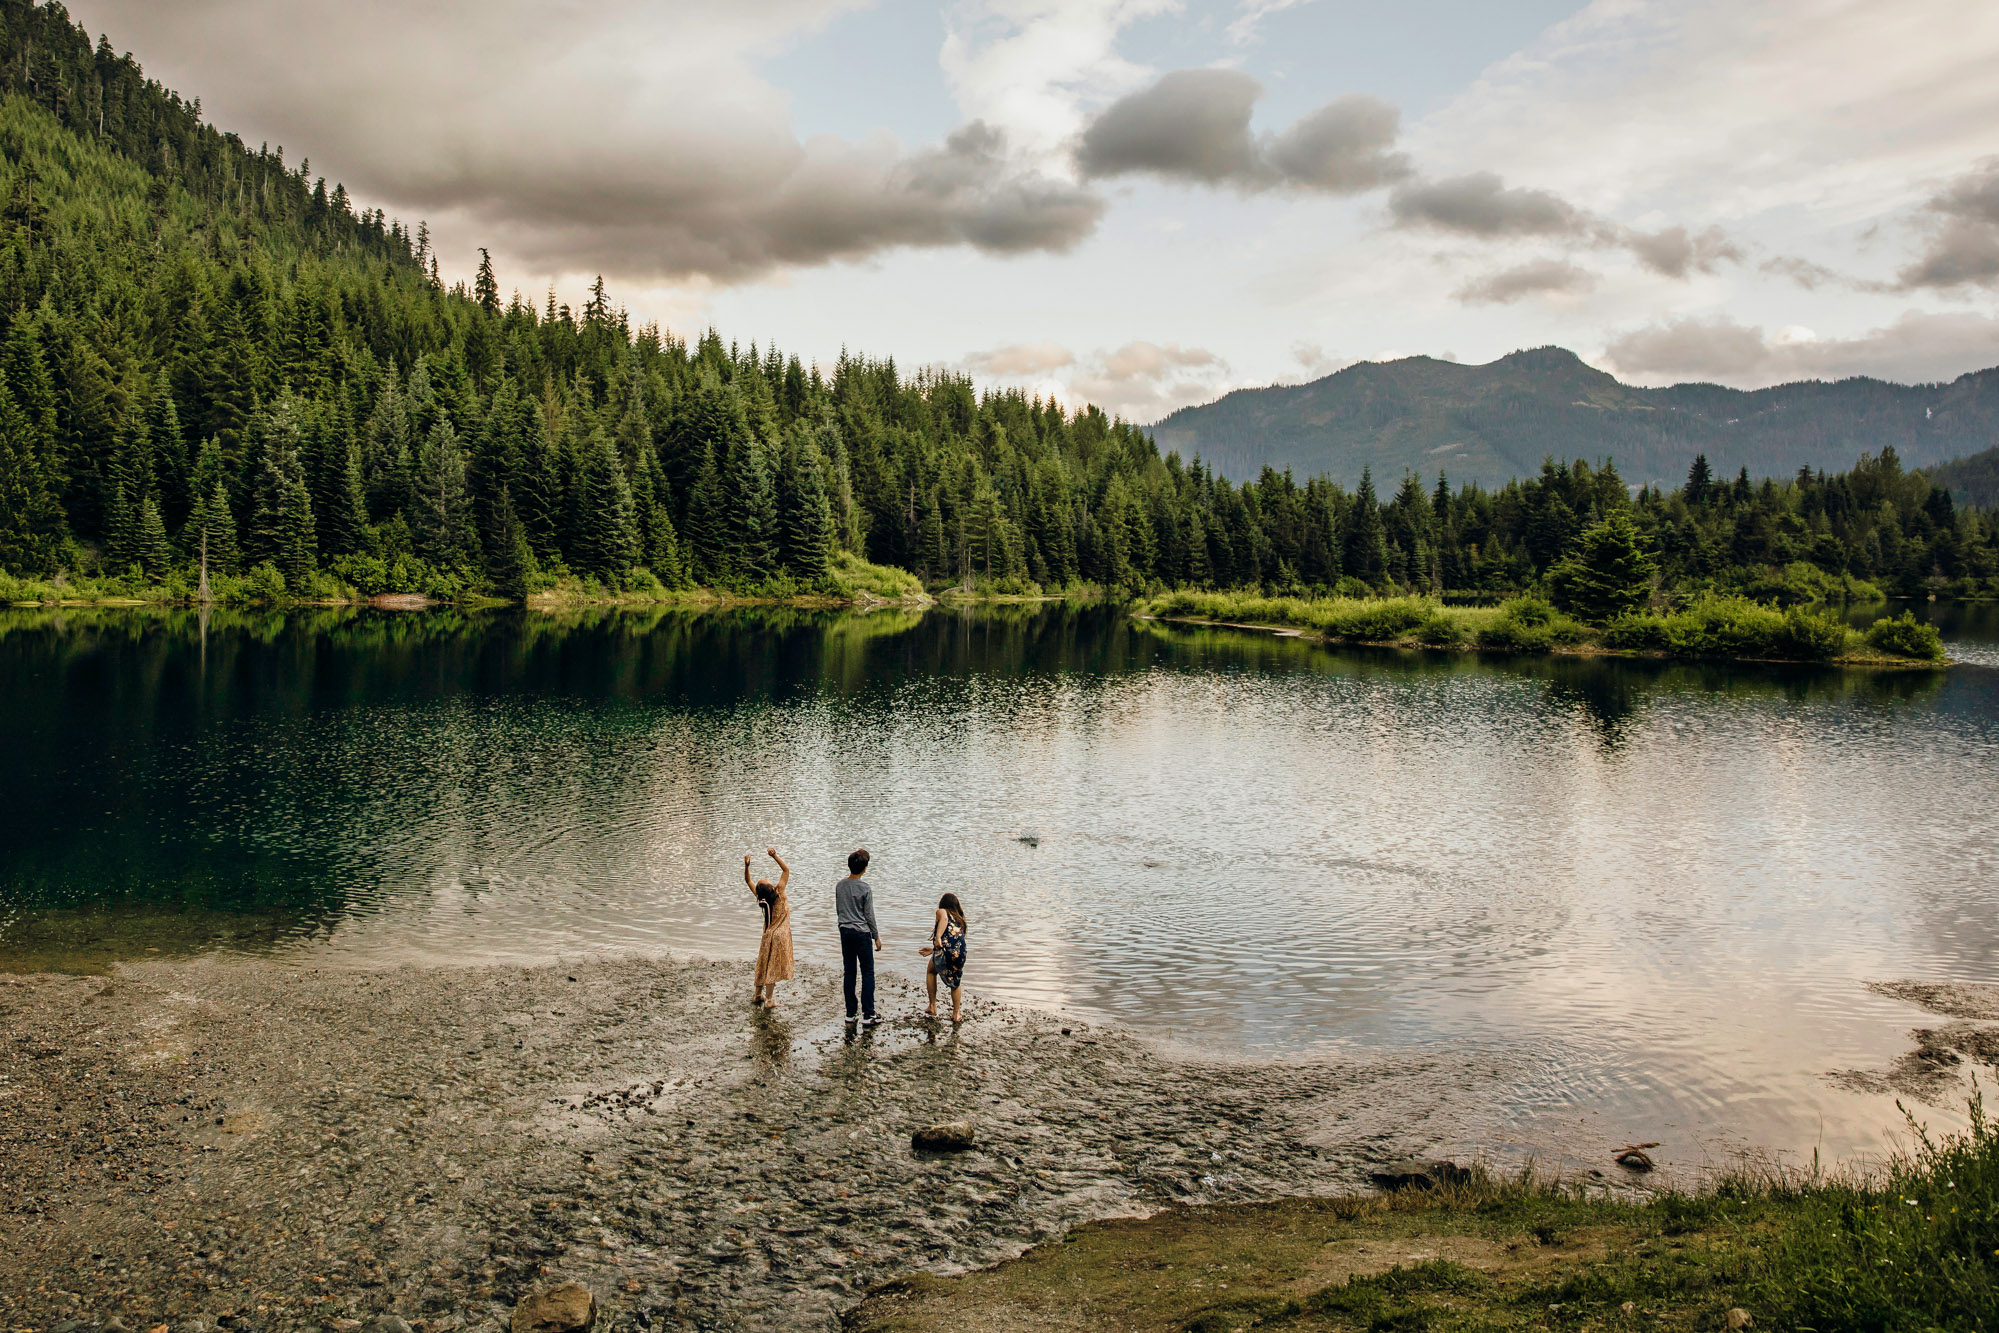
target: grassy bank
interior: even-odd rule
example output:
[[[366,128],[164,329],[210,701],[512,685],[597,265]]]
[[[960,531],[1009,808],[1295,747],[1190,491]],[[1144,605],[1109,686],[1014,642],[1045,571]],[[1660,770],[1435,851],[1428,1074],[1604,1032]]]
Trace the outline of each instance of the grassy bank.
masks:
[[[1155,597],[1138,605],[1138,613],[1157,617],[1306,630],[1336,643],[1540,652],[1624,652],[1681,658],[1883,663],[1942,662],[1945,656],[1937,632],[1908,613],[1897,619],[1881,618],[1865,633],[1820,612],[1797,606],[1779,608],[1740,597],[1705,595],[1672,612],[1632,612],[1600,626],[1587,625],[1532,597],[1517,598],[1495,607],[1461,607],[1419,597],[1302,599],[1249,594],[1183,591]]]
[[[774,603],[816,606],[877,602],[919,602],[926,599],[921,580],[904,570],[874,564],[845,551],[837,553],[824,583],[804,586],[788,578],[734,588],[667,588],[642,569],[623,584],[570,574],[544,580],[530,591],[528,603],[539,608],[574,605],[685,606]],[[350,581],[322,571],[304,589],[288,586],[281,572],[267,564],[241,575],[213,574],[210,580],[210,599],[219,606],[356,605],[377,594],[418,595],[437,603],[472,606],[503,604],[478,586],[464,581],[413,585],[365,579]],[[199,594],[194,574],[182,569],[159,581],[127,576],[29,578],[0,573],[0,605],[193,605]]]
[[[1089,1225],[1004,1265],[954,1278],[915,1277],[876,1291],[846,1322],[857,1333],[893,1333],[940,1328],[1182,1330],[1199,1333],[1254,1329],[1412,1333],[1417,1330],[1727,1330],[1737,1309],[1759,1329],[1913,1333],[1990,1333],[1999,1327],[1999,1135],[1975,1110],[1970,1132],[1920,1146],[1874,1181],[1733,1179],[1702,1195],[1668,1193],[1637,1202],[1609,1198],[1601,1190],[1476,1179],[1465,1187],[1388,1196],[1195,1209]]]

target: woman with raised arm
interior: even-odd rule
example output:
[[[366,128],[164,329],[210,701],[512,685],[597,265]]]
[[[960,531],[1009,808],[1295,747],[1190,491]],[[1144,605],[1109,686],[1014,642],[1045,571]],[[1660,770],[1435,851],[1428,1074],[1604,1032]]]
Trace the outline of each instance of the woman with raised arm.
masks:
[[[789,868],[772,847],[766,852],[779,867],[781,874],[775,886],[765,879],[752,882],[750,870],[751,857],[746,854],[744,861],[744,879],[763,912],[764,926],[757,961],[753,1005],[776,1009],[775,988],[778,982],[793,979],[793,950],[787,892]]]
[[[952,1023],[961,1023],[961,981],[966,958],[966,919],[958,897],[952,893],[944,893],[936,910],[931,943],[919,950],[919,954],[931,958],[925,981],[929,1001],[928,1016],[937,1017],[937,990],[940,978],[950,992],[953,1008],[951,1019]]]

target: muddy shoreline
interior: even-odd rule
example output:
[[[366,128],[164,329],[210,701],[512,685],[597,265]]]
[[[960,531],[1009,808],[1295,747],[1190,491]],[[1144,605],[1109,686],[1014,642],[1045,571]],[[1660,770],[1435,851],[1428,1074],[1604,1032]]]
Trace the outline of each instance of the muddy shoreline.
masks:
[[[1149,1213],[1170,1203],[1235,1202],[1363,1189],[1369,1165],[1453,1138],[1465,1110],[1506,1071],[1465,1056],[1253,1065],[1174,1058],[1126,1033],[979,1002],[959,1030],[923,1020],[916,988],[886,979],[883,1028],[846,1036],[833,974],[808,968],[775,1018],[751,1009],[743,964],[639,959],[546,966],[317,971],[215,956],[201,961],[126,965],[110,977],[0,977],[0,1150],[16,1186],[0,1204],[0,1323],[16,1329],[119,1318],[129,1328],[353,1329],[347,1322],[393,1313],[424,1333],[499,1332],[518,1297],[549,1280],[579,1279],[598,1292],[612,1328],[827,1329],[874,1284],[912,1272],[949,1273],[993,1263],[1086,1220]],[[913,1127],[970,1118],[980,1139],[973,1152],[934,1155],[911,1149]]]

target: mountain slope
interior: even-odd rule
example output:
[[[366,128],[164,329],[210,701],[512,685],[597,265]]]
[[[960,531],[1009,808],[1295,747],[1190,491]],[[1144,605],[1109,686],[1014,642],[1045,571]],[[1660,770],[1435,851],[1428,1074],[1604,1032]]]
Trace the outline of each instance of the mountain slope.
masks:
[[[1233,479],[1251,478],[1265,465],[1352,483],[1366,467],[1384,481],[1409,471],[1492,484],[1537,472],[1543,457],[1613,456],[1628,481],[1676,482],[1684,478],[1695,454],[1705,453],[1717,474],[1748,467],[1753,476],[1786,476],[1803,466],[1836,469],[1892,445],[1910,466],[1941,462],[1999,444],[1999,369],[1970,373],[1947,385],[1902,386],[1869,379],[1795,383],[1750,392],[1701,383],[1649,389],[1626,385],[1558,347],[1517,352],[1485,365],[1464,365],[1422,357],[1356,365],[1309,384],[1236,391],[1211,404],[1180,410],[1153,427],[1159,448],[1201,458]]]
[[[1999,445],[1979,453],[1925,469],[1931,480],[1949,491],[1958,504],[1990,509],[1999,507]]]

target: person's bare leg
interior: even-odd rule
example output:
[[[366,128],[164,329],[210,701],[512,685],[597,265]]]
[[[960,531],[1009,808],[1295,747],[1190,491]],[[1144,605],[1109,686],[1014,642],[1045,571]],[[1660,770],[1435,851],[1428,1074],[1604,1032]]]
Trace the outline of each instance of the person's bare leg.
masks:
[[[778,1006],[776,998],[776,989],[779,982],[773,981],[766,988],[767,992],[764,1007],[768,1010],[774,1011]]]
[[[954,986],[951,990],[952,1010],[951,1021],[955,1024],[962,1021],[961,1006],[961,988]]]
[[[937,976],[934,967],[926,971],[926,989],[928,997],[928,1016],[933,1018],[937,1017]]]

